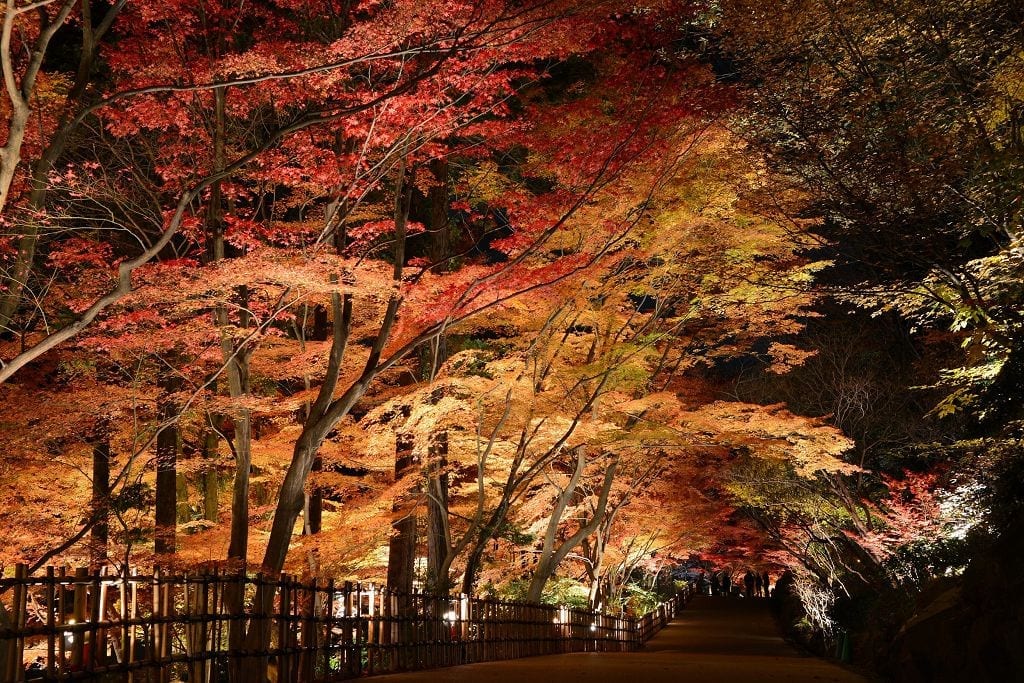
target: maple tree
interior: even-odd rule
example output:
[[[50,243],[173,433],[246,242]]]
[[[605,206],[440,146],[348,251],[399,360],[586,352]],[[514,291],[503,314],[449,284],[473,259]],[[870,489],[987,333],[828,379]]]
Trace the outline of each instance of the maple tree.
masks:
[[[20,351],[7,358],[4,378],[78,333],[108,307],[113,311],[73,352],[106,352],[120,372],[133,372],[138,381],[161,383],[160,375],[179,376],[188,390],[166,383],[151,428],[128,450],[128,469],[153,440],[164,442],[158,464],[171,478],[158,479],[158,501],[173,487],[177,442],[201,439],[211,454],[211,439],[227,425],[236,466],[233,556],[245,557],[247,425],[253,419],[245,380],[253,351],[277,336],[296,308],[316,311],[325,292],[344,301],[331,317],[336,341],[351,333],[344,312],[357,291],[385,304],[384,325],[377,329],[379,356],[397,317],[397,302],[378,259],[382,239],[397,232],[394,281],[401,279],[403,229],[411,236],[420,227],[408,222],[414,168],[451,146],[474,154],[476,129],[498,137],[503,99],[514,81],[538,72],[536,67],[496,70],[486,41],[498,39],[504,61],[525,53],[537,61],[539,45],[565,52],[567,27],[594,20],[595,30],[610,21],[604,9],[592,19],[577,10],[556,26],[548,7],[499,13],[471,40],[449,51],[473,53],[448,73],[439,57],[396,84],[382,65],[381,82],[325,106],[328,88],[352,85],[352,65],[373,61],[400,66],[442,40],[434,34],[413,50],[387,51],[392,36],[358,33],[352,26],[382,21],[379,15],[359,16],[334,29],[349,37],[315,55],[272,56],[268,46],[235,44],[240,35],[225,30],[274,17],[279,37],[300,29],[271,8],[242,10],[227,3],[219,16],[194,17],[168,42],[162,17],[180,7],[129,8],[118,18],[118,39],[105,59],[119,87],[91,109],[107,148],[75,150],[82,155],[51,179],[49,221],[58,234],[78,221],[110,215],[128,239],[107,241],[97,232],[52,240],[48,264],[57,276],[34,307],[64,325],[23,331]],[[591,167],[580,167],[576,158],[536,158],[535,173],[572,172],[557,180],[560,191],[536,198],[520,189],[488,203],[505,203],[505,219],[532,214],[503,247],[509,253],[551,236],[565,220],[560,216],[616,174],[621,163],[651,149],[651,138],[637,132],[642,116],[611,121],[622,134],[592,142]],[[423,312],[464,283],[474,283],[454,317],[471,313],[486,284],[488,299],[507,281],[512,292],[557,278],[586,262],[582,256],[545,267],[513,261],[502,267],[451,268],[449,290],[441,290],[428,267],[402,296]],[[405,354],[402,350],[380,363],[368,362],[347,398],[334,402],[332,384],[342,372],[338,342],[318,401],[303,397],[314,434],[300,457],[277,536],[274,564],[282,562],[295,513],[295,503],[320,441],[378,374]],[[191,425],[180,417],[205,404],[220,374],[226,374],[232,402],[213,401],[200,437],[182,432]],[[428,317],[397,331],[397,349],[412,348],[443,324]],[[260,227],[262,199],[255,189],[270,184],[292,198],[276,203],[270,213],[286,219]],[[324,193],[331,199],[313,221],[295,221],[278,212],[286,211]],[[365,279],[349,272],[346,294],[331,286],[330,273],[346,259],[365,268]],[[339,167],[339,173],[309,179],[296,169],[320,157]],[[364,220],[388,204],[381,191],[395,183],[393,219]],[[289,142],[297,132],[321,126],[327,134],[311,146]],[[329,125],[346,117],[354,124],[340,149]],[[429,79],[438,80],[433,115],[424,110]],[[199,197],[209,196],[208,229],[200,229],[202,212],[196,208]],[[614,100],[612,90],[579,104],[581,110]],[[450,93],[456,77],[475,94],[473,100]],[[296,243],[316,254],[312,262],[292,257]],[[525,30],[520,54],[502,40]],[[117,287],[109,289],[109,265],[120,261]],[[381,311],[371,307],[352,324],[370,323]],[[203,316],[211,313],[219,342],[215,347]],[[248,274],[255,269],[272,276],[255,286]],[[554,27],[535,38],[525,28],[535,24]],[[664,117],[677,100],[667,98],[663,110],[639,110]],[[426,17],[426,10],[406,8],[411,23]],[[195,149],[213,139],[213,158]],[[324,248],[329,240],[342,252],[336,260]],[[437,130],[407,123],[424,117]],[[163,59],[153,60],[155,45],[168,50]],[[302,87],[323,75],[319,91]],[[185,76],[194,85],[163,84]],[[127,368],[145,358],[156,366]],[[462,127],[462,138],[440,141]],[[576,44],[585,46],[586,34],[576,31]],[[636,92],[617,95],[635,104]],[[142,264],[159,255],[160,263],[149,268]],[[133,238],[148,248],[133,252]],[[223,264],[228,244],[236,251]],[[281,412],[264,404],[267,416]],[[285,125],[271,119],[289,115]]]
[[[507,578],[509,563],[524,574],[523,596],[537,600],[553,574],[587,573],[591,604],[620,601],[633,572],[653,551],[684,558],[727,528],[714,526],[716,504],[700,494],[713,484],[701,473],[710,452],[717,461],[742,444],[785,461],[805,447],[804,467],[848,467],[834,457],[850,444],[816,422],[794,418],[788,426],[771,407],[761,417],[764,433],[745,425],[734,435],[706,426],[739,409],[750,415],[764,410],[755,405],[717,404],[678,379],[671,379],[681,394],[650,392],[681,366],[707,362],[740,348],[730,320],[717,326],[725,310],[736,316],[752,315],[755,308],[772,315],[773,270],[763,269],[760,289],[747,278],[763,249],[782,247],[769,239],[747,244],[747,250],[702,253],[700,245],[679,249],[690,237],[665,242],[665,226],[679,226],[668,219],[633,229],[629,245],[612,250],[599,265],[538,296],[494,309],[486,324],[469,321],[450,330],[448,361],[431,371],[435,380],[421,388],[395,386],[396,394],[338,434],[336,458],[351,471],[353,459],[367,473],[353,478],[320,478],[351,494],[343,494],[350,534],[360,528],[356,520],[391,514],[400,530],[390,539],[389,576],[395,564],[397,537],[413,545],[400,555],[411,566],[416,553],[424,553],[425,583],[436,588],[450,585],[449,571],[462,569],[462,590],[472,590],[479,574],[485,585]],[[342,556],[331,538],[301,543],[359,572],[370,572],[383,561],[375,550],[389,542],[385,527],[376,527],[374,536]],[[658,194],[656,215],[682,220],[680,213],[709,210],[704,197],[687,209],[675,203],[676,184]],[[368,478],[388,471],[396,441],[400,445],[401,479],[380,494]],[[744,343],[790,332],[800,324],[784,317],[762,325]],[[779,440],[772,447],[772,429],[821,431],[820,442]],[[709,263],[725,276],[697,300],[683,295],[704,279]],[[428,508],[425,548],[417,550],[416,506]],[[495,330],[499,340],[454,353],[468,338]],[[665,297],[656,304],[631,292],[653,281]],[[701,153],[720,154],[722,138],[704,134]],[[666,264],[676,250],[686,253],[694,265]],[[718,349],[694,354],[691,335]],[[791,258],[792,273],[778,277],[799,277],[806,264]],[[436,434],[445,434],[443,460],[439,460]],[[709,325],[693,325],[700,316],[708,316]],[[707,225],[700,225],[692,234],[699,239]],[[441,533],[433,529],[439,511]]]
[[[552,18],[542,8],[470,8],[463,21],[446,24],[432,22],[429,31],[416,33],[427,8],[388,10],[396,26],[408,27],[418,42],[402,47],[403,35],[359,32],[357,19],[366,25],[385,20],[379,15],[336,17],[339,40],[329,43],[300,43],[304,16],[289,16],[283,7],[254,8],[226,3],[221,7],[196,9],[181,31],[167,34],[166,17],[184,18],[180,7],[171,2],[165,6],[153,5],[142,13],[113,11],[107,18],[119,17],[117,28],[132,35],[121,39],[106,58],[121,87],[76,115],[67,123],[81,125],[90,113],[102,118],[102,125],[118,136],[150,133],[172,135],[177,142],[159,147],[163,157],[152,158],[153,170],[161,176],[154,188],[170,191],[169,216],[160,219],[153,238],[143,240],[147,248],[120,261],[117,287],[99,292],[70,325],[44,335],[35,345],[6,360],[0,375],[5,380],[26,363],[74,335],[132,290],[131,273],[169,247],[184,223],[193,221],[193,205],[202,193],[271,150],[304,130],[353,117],[405,95],[429,78],[450,79],[454,74],[437,75],[454,54],[472,55],[480,61],[462,60],[462,87],[473,85],[486,110],[501,100],[473,70],[486,69],[488,55],[480,48],[490,40],[504,41]],[[260,135],[247,139],[233,158],[196,166],[181,161],[197,158],[185,142],[206,137],[187,116],[191,98],[214,94],[220,100],[231,87],[246,90],[242,117],[273,100],[277,115],[259,120]],[[5,315],[8,319],[19,304],[38,243],[38,227],[30,227],[22,235],[5,294]],[[351,72],[357,65],[379,63],[381,79],[336,101],[329,99],[352,81]],[[262,44],[251,30],[231,32],[251,22],[265,22],[279,29]],[[40,64],[29,64],[22,85],[28,93]],[[48,25],[51,33],[60,27],[74,3],[66,3],[61,14]],[[12,152],[5,168],[13,174],[21,158]],[[8,24],[27,14],[11,7],[7,9]],[[515,74],[511,71],[492,78],[496,84],[507,83]],[[421,124],[428,133],[439,123],[427,115]],[[40,172],[46,177],[56,159],[49,159]],[[390,78],[386,64],[399,68],[397,79]],[[330,4],[310,11],[334,14]],[[161,48],[168,51],[160,61],[151,61]],[[412,58],[419,54],[432,56],[418,64]],[[39,61],[45,52],[45,42],[36,49]],[[39,212],[42,195],[30,209]],[[451,93],[435,93],[451,103]],[[387,132],[371,126],[373,133],[387,136]],[[58,145],[52,154],[58,157],[63,147]],[[9,74],[8,86],[14,86],[14,76]],[[13,99],[29,97],[8,93]],[[300,44],[308,49],[291,49]]]

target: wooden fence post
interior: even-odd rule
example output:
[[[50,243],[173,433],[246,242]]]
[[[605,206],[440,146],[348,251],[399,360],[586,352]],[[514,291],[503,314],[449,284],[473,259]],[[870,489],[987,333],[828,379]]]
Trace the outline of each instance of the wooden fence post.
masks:
[[[28,579],[27,567],[23,564],[17,564],[15,568],[15,577],[16,582],[13,588],[11,605],[8,615],[11,629],[16,635],[8,640],[6,651],[6,662],[5,681],[19,682],[24,681],[25,672],[23,659],[24,655],[24,637],[22,633],[26,624]]]
[[[56,629],[57,587],[54,566],[47,566],[46,571],[47,639],[47,654],[46,671],[48,679],[55,677],[58,665],[56,661],[56,640],[57,636]]]
[[[87,581],[88,569],[83,567],[75,570],[74,576],[73,623],[75,628],[72,632],[72,668],[77,671],[83,669],[85,654],[85,631],[80,627],[86,620],[87,596]]]
[[[129,581],[130,587],[130,605],[128,609],[128,617],[133,623],[138,617],[139,612],[138,605],[138,595],[139,579],[136,569],[132,568]],[[136,661],[136,648],[138,628],[134,623],[128,628],[128,662],[133,665]],[[129,670],[128,683],[133,683],[135,679],[135,675],[134,670]]]
[[[343,611],[344,619],[342,633],[342,644],[345,653],[344,660],[346,671],[349,677],[357,677],[361,672],[359,668],[360,655],[358,646],[359,634],[358,603],[353,603],[355,597],[354,593],[357,589],[356,584],[346,580],[343,587],[344,593],[344,606]]]
[[[98,568],[92,578],[88,599],[90,611],[88,638],[86,642],[86,656],[85,667],[87,671],[92,671],[96,666],[104,664],[106,651],[105,632],[100,628],[100,624],[104,617],[106,589],[102,581],[101,572],[102,568]]]

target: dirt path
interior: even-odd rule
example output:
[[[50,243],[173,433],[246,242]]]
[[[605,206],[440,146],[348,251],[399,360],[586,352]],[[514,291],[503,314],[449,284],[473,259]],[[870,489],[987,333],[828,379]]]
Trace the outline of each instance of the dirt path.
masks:
[[[866,679],[823,660],[801,654],[781,639],[764,601],[700,597],[689,604],[678,618],[648,643],[644,650],[633,653],[586,653],[537,657],[517,660],[476,664],[413,673],[373,677],[382,683],[426,682],[439,683],[587,683],[865,683]]]

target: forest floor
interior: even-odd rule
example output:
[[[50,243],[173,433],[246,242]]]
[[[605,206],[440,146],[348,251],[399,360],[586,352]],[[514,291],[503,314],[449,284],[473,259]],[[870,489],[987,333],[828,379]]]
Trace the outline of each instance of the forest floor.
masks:
[[[426,682],[437,683],[535,683],[552,680],[561,683],[702,683],[865,683],[867,679],[832,663],[800,652],[783,640],[772,617],[767,600],[699,597],[686,606],[679,616],[648,643],[642,651],[628,653],[578,653],[474,664],[412,673],[380,676],[373,679],[382,683]]]

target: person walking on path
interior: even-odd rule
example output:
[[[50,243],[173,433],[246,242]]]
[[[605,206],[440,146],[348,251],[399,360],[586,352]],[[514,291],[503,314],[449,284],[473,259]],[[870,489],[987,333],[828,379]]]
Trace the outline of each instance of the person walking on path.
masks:
[[[754,577],[754,586],[753,597],[763,597],[763,583],[762,576],[759,572],[755,572]]]
[[[743,578],[745,589],[744,597],[753,597],[753,593],[755,584],[755,575],[749,568]]]

